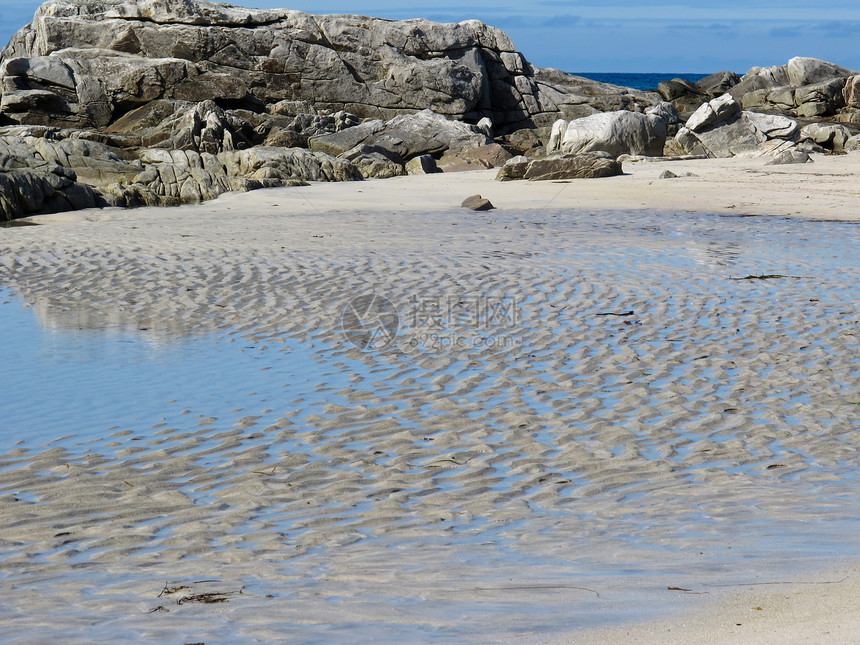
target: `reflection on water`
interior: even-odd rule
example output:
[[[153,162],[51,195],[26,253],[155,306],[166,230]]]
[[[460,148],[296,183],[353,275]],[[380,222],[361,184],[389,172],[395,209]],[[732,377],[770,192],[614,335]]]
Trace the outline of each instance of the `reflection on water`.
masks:
[[[137,321],[118,326],[116,316],[96,316],[91,312],[59,310],[49,307],[33,307],[32,313],[43,314],[36,319],[19,303],[0,292],[0,323],[5,379],[22,387],[0,403],[0,450],[9,450],[13,445],[42,443],[61,437],[76,437],[79,442],[103,439],[111,428],[147,433],[168,423],[188,424],[183,412],[189,407],[206,410],[206,416],[216,418],[220,427],[231,427],[249,414],[244,408],[249,404],[279,408],[269,415],[273,420],[295,411],[295,401],[308,408],[333,399],[331,394],[316,394],[314,384],[325,381],[333,389],[348,386],[347,374],[339,374],[340,369],[313,361],[312,346],[295,340],[276,344],[282,356],[276,365],[264,360],[266,346],[238,336],[207,333],[189,336],[183,326],[144,328]],[[275,406],[266,395],[254,396],[259,388],[268,388],[281,405]]]
[[[50,331],[97,331],[111,336],[118,335],[138,336],[153,344],[167,343],[211,331],[197,322],[192,323],[179,316],[164,318],[151,317],[142,312],[131,311],[115,307],[95,309],[71,305],[52,296],[39,294],[33,297],[30,307],[43,329]]]

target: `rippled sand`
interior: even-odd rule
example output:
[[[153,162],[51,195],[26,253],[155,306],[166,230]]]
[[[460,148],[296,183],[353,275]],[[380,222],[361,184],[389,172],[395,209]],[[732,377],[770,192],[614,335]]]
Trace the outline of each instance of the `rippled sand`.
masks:
[[[806,576],[857,557],[858,478],[858,224],[641,212],[525,211],[289,215],[275,191],[256,201],[253,218],[231,213],[238,198],[178,211],[144,211],[115,220],[11,229],[0,236],[0,305],[7,388],[0,410],[0,638],[19,638],[174,640],[408,640],[431,641],[541,639],[700,606],[727,586]],[[397,307],[400,326],[394,343],[361,351],[341,331],[344,308],[361,294],[379,294]]]

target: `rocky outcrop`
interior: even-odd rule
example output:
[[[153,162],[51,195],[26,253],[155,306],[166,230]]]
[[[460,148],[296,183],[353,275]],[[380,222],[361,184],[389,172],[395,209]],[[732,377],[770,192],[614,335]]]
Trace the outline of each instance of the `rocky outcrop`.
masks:
[[[728,71],[722,71],[703,78],[694,83],[678,78],[659,83],[658,90],[663,99],[673,105],[680,114],[688,116],[702,104],[725,93],[740,82],[740,78],[735,73]]]
[[[781,67],[755,68],[742,78],[725,71],[692,84],[678,79],[660,85],[660,95],[613,86],[530,65],[502,32],[475,20],[443,25],[425,20],[390,21],[359,16],[315,16],[291,10],[255,10],[202,0],[48,0],[0,54],[0,217],[92,205],[176,204],[210,199],[228,191],[290,185],[310,181],[341,181],[418,172],[455,171],[504,166],[499,177],[564,178],[620,174],[617,155],[702,154],[712,156],[775,154],[799,145],[806,151],[850,148],[854,122],[860,124],[860,75],[827,62],[798,58]],[[845,125],[810,123],[825,118]],[[518,152],[533,158],[507,161]]]
[[[532,151],[545,142],[538,133],[559,118],[571,119],[613,110],[644,111],[658,102],[657,96],[531,66],[502,32],[475,20],[443,25],[425,20],[392,21],[358,16],[316,16],[291,10],[255,10],[202,0],[48,0],[0,54],[0,124],[43,129],[26,143],[32,167],[54,158],[105,199],[118,204],[177,203],[207,199],[223,192],[293,182],[394,176],[405,173],[410,159],[432,156],[418,167],[451,170],[491,167],[502,164],[511,154],[490,138],[508,134]]]
[[[500,169],[496,179],[500,181],[521,180],[550,180],[589,179],[616,176],[622,174],[622,164],[605,152],[587,152],[575,155],[559,155],[541,159],[529,160],[521,158],[513,158]]]
[[[857,73],[818,59],[797,57],[790,60],[786,65],[751,69],[729,92],[740,104],[744,110],[756,110],[808,118],[833,116],[846,105],[843,93],[848,79]]]
[[[269,148],[260,146],[243,150],[225,150],[216,154],[196,150],[189,144],[188,149],[149,148],[137,151],[132,155],[126,150],[97,141],[75,138],[81,132],[40,127],[14,126],[0,130],[0,219],[7,220],[32,214],[101,206],[175,205],[212,199],[226,192],[303,184],[308,181],[338,181],[361,180],[362,174],[358,167],[346,160],[303,149]]]
[[[310,149],[348,160],[357,165],[365,177],[384,178],[404,174],[407,162],[417,157],[429,155],[439,162],[439,170],[448,171],[493,167],[502,164],[509,156],[487,136],[486,129],[478,126],[449,120],[426,109],[416,114],[399,116],[389,121],[373,120],[335,132],[311,137],[308,142]]]
[[[428,109],[450,118],[475,123],[486,116],[499,128],[548,125],[560,117],[571,118],[609,109],[645,109],[655,98],[646,94],[582,79],[554,70],[532,68],[504,33],[475,20],[443,25],[425,20],[392,21],[358,16],[315,16],[291,10],[254,10],[201,0],[142,0],[50,0],[38,10],[31,24],[16,34],[2,54],[2,114],[17,123],[104,128],[134,110],[155,101],[201,102],[212,98],[223,108],[242,108],[260,112],[269,107],[307,104],[317,113],[345,110],[362,118],[387,119]]]
[[[688,120],[685,127],[681,128],[675,138],[677,142],[687,154],[702,155],[710,157],[754,156],[775,155],[794,147],[799,137],[799,128],[797,122],[784,116],[755,113],[741,110],[741,106],[728,94],[702,105]]]
[[[602,151],[616,157],[622,154],[656,156],[662,156],[667,134],[668,125],[665,119],[657,114],[645,114],[627,111],[615,111],[585,117],[568,122],[561,119],[554,124],[550,140],[547,146],[547,154],[559,152],[569,155],[575,155],[582,152],[591,152]]]
[[[88,208],[107,205],[105,201],[99,199],[90,187],[77,181],[77,177],[74,172],[60,165],[46,161],[36,164],[32,163],[28,156],[21,156],[21,143],[17,141],[6,142],[0,139],[0,220],[6,221],[37,213],[49,213]]]

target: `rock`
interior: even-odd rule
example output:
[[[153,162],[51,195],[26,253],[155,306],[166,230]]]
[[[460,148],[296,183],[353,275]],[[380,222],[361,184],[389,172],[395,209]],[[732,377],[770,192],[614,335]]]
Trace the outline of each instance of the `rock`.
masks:
[[[35,168],[23,167],[18,163],[19,159],[0,154],[0,221],[7,221],[35,214],[60,212],[106,205],[90,187],[76,181],[73,173],[57,165],[44,163]]]
[[[230,116],[213,101],[207,100],[197,103],[157,100],[127,114],[105,130],[110,133],[128,135],[132,143],[136,142],[143,147],[158,147],[167,149],[186,150],[216,154],[220,152],[250,147],[251,143],[240,132],[247,124]]]
[[[742,114],[743,118],[755,131],[766,139],[775,139],[794,140],[799,131],[797,122],[792,119],[783,116],[763,114],[749,112]]]
[[[801,117],[811,117],[831,115],[844,106],[843,92],[845,84],[845,79],[840,78],[797,88],[794,92],[794,100],[796,105],[795,114]]]
[[[101,143],[73,138],[61,138],[60,131],[46,131],[38,133],[43,136],[30,136],[34,133],[24,133],[24,136],[0,135],[0,157],[6,158],[6,166],[43,172],[47,166],[63,168],[70,178],[93,187],[101,187],[112,183],[127,181],[136,176],[142,169],[141,163],[129,161],[121,157],[121,151]]]
[[[487,211],[495,208],[491,202],[480,195],[474,195],[467,198],[462,202],[461,207],[467,208],[476,211]]]
[[[659,179],[670,179],[679,178],[679,175],[676,174],[669,170],[665,170],[659,177]]]
[[[843,101],[846,108],[853,109],[860,109],[860,75],[855,75],[846,79],[845,85],[843,89]]]
[[[467,170],[488,169],[502,166],[513,156],[500,145],[495,143],[460,151],[453,155],[447,154],[442,156],[437,162],[437,168],[443,172],[453,172]]]
[[[34,89],[8,91],[3,94],[0,103],[0,113],[26,115],[32,112],[38,113],[45,112],[56,114],[64,114],[72,112],[67,102],[56,93],[48,90]],[[25,122],[29,119],[19,119],[20,122]],[[49,119],[38,119],[47,123]]]
[[[489,166],[479,162],[467,160],[454,156],[445,155],[441,159],[437,160],[437,167],[439,171],[444,173],[461,172],[480,170],[487,170]]]
[[[741,81],[740,77],[733,72],[727,71],[722,71],[698,80],[695,84],[696,88],[708,96],[715,98],[724,94]]]
[[[794,87],[800,87],[840,78],[847,78],[855,74],[855,72],[831,63],[817,59],[802,57],[794,57],[788,63],[786,68],[789,84]]]
[[[566,179],[610,177],[622,174],[621,163],[612,158],[609,154],[600,152],[587,152],[582,154],[561,156],[532,160],[527,162],[513,161],[502,167],[497,176],[497,180],[504,181],[518,179],[541,180],[562,180]]]
[[[342,154],[340,158],[351,162],[360,172],[363,178],[368,179],[372,178],[385,179],[406,174],[405,166],[394,159],[384,150],[360,144],[353,149]]]
[[[516,156],[509,160],[500,170],[497,174],[496,179],[500,181],[518,180],[524,178],[529,166],[530,160],[524,156]]]
[[[476,124],[476,128],[483,133],[488,139],[492,139],[493,135],[493,126],[492,122],[488,117],[484,117]]]
[[[493,143],[475,126],[449,120],[442,115],[426,110],[416,114],[400,116],[386,122],[379,120],[369,121],[336,133],[312,137],[309,141],[310,149],[338,156],[360,144],[387,151],[394,159],[407,160],[424,154],[439,155],[447,151],[455,153]]]
[[[615,157],[622,154],[657,156],[662,154],[667,135],[667,122],[662,118],[654,114],[644,114],[626,111],[615,111],[584,117],[566,123],[562,120],[556,122],[547,149],[548,154],[559,152],[570,155],[586,152],[604,151]]]
[[[540,129],[521,129],[498,139],[503,142],[508,149],[530,157],[543,157],[546,153],[546,145],[549,140],[551,128],[542,128]]]
[[[741,107],[728,93],[721,96],[701,105],[687,120],[686,127],[693,132],[701,131],[715,124],[726,121],[741,113]]]
[[[795,149],[805,152],[808,154],[826,154],[833,151],[826,149],[810,140],[802,140],[796,143]]]
[[[0,76],[23,76],[43,84],[54,85],[73,90],[76,86],[72,70],[57,56],[36,56],[38,57],[27,58],[7,59],[0,70]]]
[[[512,131],[525,127],[548,127],[559,118],[570,120],[601,112],[624,110],[641,112],[660,101],[659,93],[643,92],[600,83],[553,69],[533,68],[533,78],[525,77],[530,87],[535,86],[537,90],[533,98],[537,106],[532,105],[532,97],[527,95],[522,100],[530,106],[529,110],[539,110],[526,121],[510,125],[503,131]],[[507,105],[515,107],[516,94],[511,92]],[[521,81],[519,86],[526,87]]]
[[[844,149],[846,152],[860,150],[860,135],[854,135],[845,142]]]
[[[268,112],[273,115],[282,116],[295,116],[305,114],[315,114],[315,109],[310,101],[304,100],[294,100],[284,99],[268,106]]]
[[[56,174],[42,170],[49,161],[73,176],[72,184],[88,185],[97,202],[118,205],[168,205],[213,198],[224,192],[295,184],[306,181],[334,181],[402,175],[408,165],[411,172],[496,167],[507,162],[512,150],[543,156],[550,125],[558,118],[574,119],[608,111],[627,111],[619,120],[665,122],[676,118],[655,94],[622,88],[530,65],[502,32],[474,20],[445,25],[424,20],[392,21],[356,16],[312,16],[298,11],[246,9],[204,0],[49,0],[0,53],[0,122],[19,129],[0,135],[14,154],[15,186],[56,182]],[[89,202],[71,197],[81,191],[69,184],[64,205],[55,199],[47,209]],[[613,135],[625,146],[636,145],[642,133],[635,129]],[[32,212],[30,202],[24,209],[8,206],[8,212]],[[499,145],[490,138],[494,133],[507,138]],[[652,115],[640,114],[655,105]]]
[[[761,114],[745,111],[740,112],[726,111],[723,119],[694,131],[688,127],[681,128],[675,139],[687,154],[704,155],[709,157],[758,156],[774,155],[788,148],[793,148],[799,132],[797,123],[793,120],[782,116]],[[692,124],[697,125],[698,121]]]
[[[79,181],[93,187],[102,187],[112,183],[126,181],[137,175],[141,169],[141,164],[121,158],[121,151],[101,143],[75,139],[54,140],[45,138],[28,139],[28,143],[39,156],[50,163],[55,163],[73,171]]]
[[[406,173],[410,175],[431,174],[439,172],[435,160],[432,156],[424,154],[414,158],[408,161],[405,166]]]
[[[852,136],[852,132],[846,127],[840,124],[835,124],[813,123],[803,127],[800,132],[801,139],[807,139],[825,148],[836,151],[842,151],[846,143]]]
[[[4,92],[41,91],[56,94],[56,101],[46,95],[10,96],[2,113],[17,123],[103,128],[136,108],[156,100],[200,102],[213,99],[224,109],[250,109],[275,115],[320,114],[345,110],[364,118],[388,119],[428,109],[450,118],[475,123],[486,117],[500,133],[526,127],[547,126],[559,117],[574,118],[598,111],[624,109],[642,110],[655,102],[649,94],[598,83],[553,70],[540,70],[530,65],[502,32],[475,20],[446,25],[425,20],[396,21],[345,15],[316,16],[284,9],[254,10],[201,0],[170,2],[163,0],[50,0],[37,10],[32,23],[15,34],[2,54],[4,65],[0,78]]]
[[[240,151],[225,151],[216,156],[218,161],[223,165],[226,175],[254,179],[297,179],[305,181],[355,181],[363,178],[358,168],[348,161],[330,156],[324,153],[300,149],[268,148],[260,146]]]
[[[666,122],[668,126],[675,126],[682,123],[680,116],[672,103],[666,101],[662,101],[657,104],[645,110],[645,114],[650,115],[655,115],[661,118]]]
[[[263,145],[273,147],[307,147],[309,138],[339,132],[350,127],[360,124],[360,119],[354,115],[342,111],[329,115],[321,115],[301,113],[296,115],[291,119],[283,116],[262,114],[240,110],[229,112],[235,117],[243,120],[253,127],[254,136],[251,137],[255,145]]]
[[[796,150],[786,150],[778,154],[770,161],[765,165],[776,165],[799,164],[810,163],[813,161],[806,152],[794,149]]]
[[[810,58],[793,58],[786,65],[762,68],[752,68],[729,92],[745,110],[755,109],[801,117],[819,117],[833,115],[845,105],[844,89],[848,86],[846,82],[855,72],[824,61]]]
[[[668,81],[663,81],[658,84],[658,91],[665,101],[672,103],[679,113],[688,114],[695,110],[701,104],[709,100],[710,96],[704,92],[691,82],[681,79],[675,79]]]

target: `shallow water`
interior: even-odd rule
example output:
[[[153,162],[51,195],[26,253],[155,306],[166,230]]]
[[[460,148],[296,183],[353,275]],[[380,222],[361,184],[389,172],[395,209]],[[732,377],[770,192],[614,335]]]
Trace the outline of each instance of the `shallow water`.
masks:
[[[281,256],[205,251],[184,254],[31,248],[25,253],[0,250],[0,342],[7,388],[0,406],[0,500],[7,529],[0,545],[0,576],[4,581],[0,635],[19,636],[37,612],[71,601],[63,619],[103,638],[162,639],[179,627],[198,637],[264,638],[287,632],[303,640],[341,638],[442,640],[526,636],[618,622],[694,605],[704,597],[665,591],[674,585],[707,594],[718,586],[794,577],[858,555],[858,321],[857,224],[641,213],[520,214],[518,232],[491,250],[477,238],[488,221],[439,214],[440,229],[457,217],[458,231],[439,256],[400,242],[395,222],[384,254],[285,252]],[[342,313],[351,296],[372,290],[389,299],[401,315],[394,343],[360,352],[341,333]],[[199,590],[244,591],[217,605],[178,603],[181,592],[158,596],[166,582]]]

